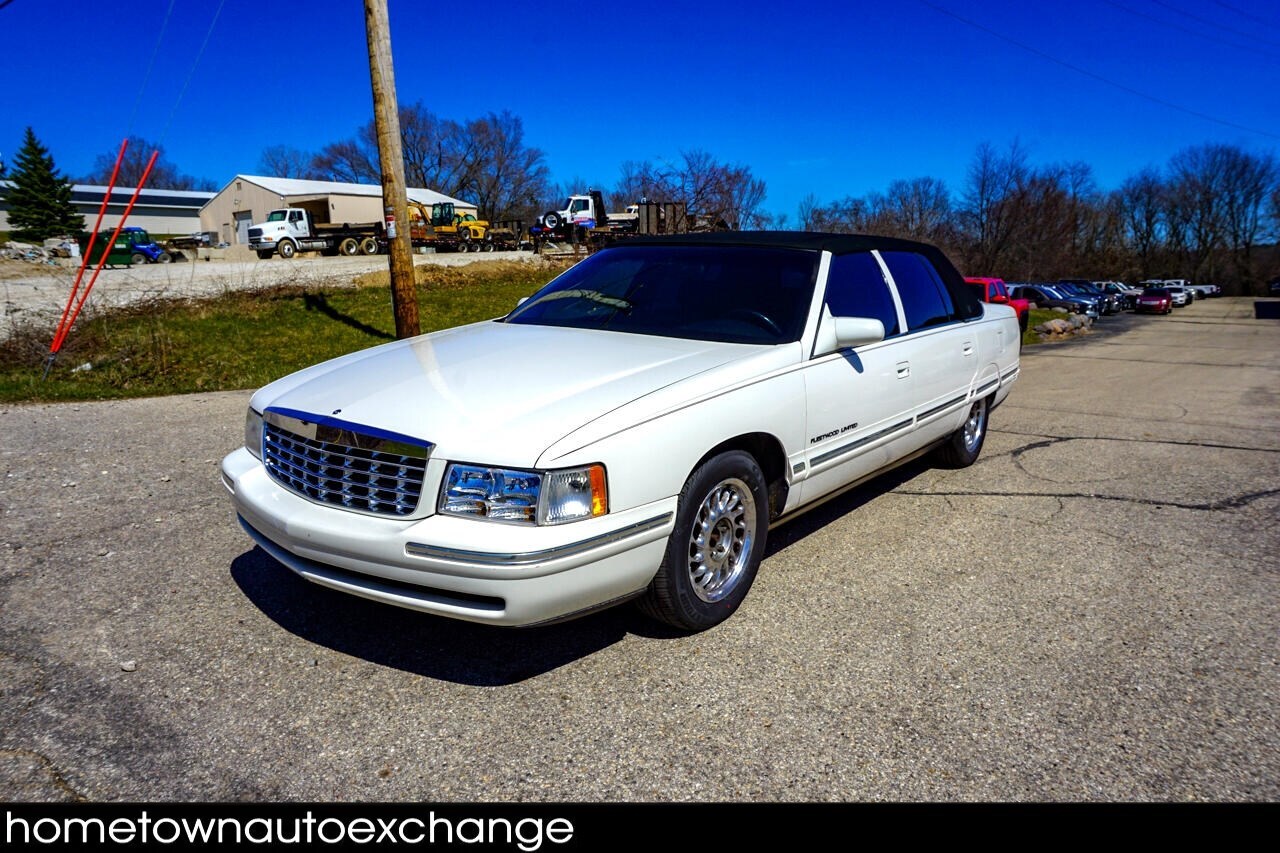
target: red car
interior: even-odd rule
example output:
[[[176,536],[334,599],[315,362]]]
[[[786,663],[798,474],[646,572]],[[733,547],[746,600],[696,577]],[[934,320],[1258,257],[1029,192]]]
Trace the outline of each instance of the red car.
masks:
[[[1137,297],[1135,303],[1135,313],[1146,313],[1171,314],[1173,307],[1173,298],[1167,289],[1156,287],[1148,287],[1143,290],[1142,294]]]
[[[1025,332],[1028,326],[1029,310],[1029,301],[1024,299],[1016,299],[1010,298],[1004,281],[1000,278],[982,277],[965,277],[965,281],[974,291],[982,301],[995,304],[1007,304],[1014,308],[1017,315],[1020,329]]]

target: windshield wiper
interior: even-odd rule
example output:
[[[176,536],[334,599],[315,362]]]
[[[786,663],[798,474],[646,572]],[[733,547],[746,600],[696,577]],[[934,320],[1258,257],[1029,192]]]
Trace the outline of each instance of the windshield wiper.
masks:
[[[570,289],[553,293],[543,297],[539,302],[568,298],[578,298],[612,307],[618,310],[629,312],[633,306],[630,301],[615,297],[611,297],[594,290]]]

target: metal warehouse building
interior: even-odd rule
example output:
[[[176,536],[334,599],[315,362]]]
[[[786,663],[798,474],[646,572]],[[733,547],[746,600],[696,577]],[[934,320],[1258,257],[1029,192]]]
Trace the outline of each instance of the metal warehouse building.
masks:
[[[215,197],[215,193],[143,188],[126,224],[142,227],[152,234],[186,235],[201,230],[200,210]],[[85,217],[85,230],[92,229],[107,190],[105,186],[73,184],[70,198],[77,211]],[[114,228],[119,222],[120,217],[135,192],[135,188],[116,186],[113,191],[103,221],[103,228]],[[8,205],[4,197],[12,186],[11,181],[0,181],[0,231],[10,231],[8,220]]]
[[[220,241],[247,246],[249,224],[264,221],[271,210],[286,207],[310,209],[319,222],[362,223],[380,221],[383,216],[382,186],[245,175],[237,175],[199,210],[199,230],[216,232]],[[451,201],[459,214],[478,213],[475,205],[426,189],[408,188],[408,198],[427,205]]]

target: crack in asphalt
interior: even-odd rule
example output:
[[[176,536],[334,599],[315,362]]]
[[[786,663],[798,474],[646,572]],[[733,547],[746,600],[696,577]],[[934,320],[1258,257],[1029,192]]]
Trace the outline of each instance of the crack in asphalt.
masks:
[[[1189,503],[1133,497],[1080,492],[1067,493],[1059,492],[990,492],[968,491],[917,491],[895,490],[889,494],[911,496],[938,497],[1038,497],[1059,499],[1060,504],[1063,500],[1073,498],[1103,500],[1150,506],[1175,508],[1200,511],[1215,511],[1245,507],[1255,501],[1280,494],[1280,488],[1244,494],[1205,503]]]
[[[1186,441],[1170,439],[1114,437],[1106,436],[1052,436],[1045,442],[1039,442],[1002,454],[998,454],[988,458],[998,458],[1009,453],[1015,453],[1061,441],[1078,440],[1089,440],[1149,444],[1159,444],[1179,446],[1250,451],[1266,453],[1280,453],[1280,448],[1251,447],[1247,446],[1196,441]],[[991,433],[1029,437],[1037,437],[1044,434],[1019,432],[1005,429],[992,429]]]
[[[34,759],[48,775],[56,788],[77,802],[88,802],[89,798],[75,789],[66,779],[53,762],[46,756],[33,750],[22,748],[0,748],[0,757],[23,757]]]

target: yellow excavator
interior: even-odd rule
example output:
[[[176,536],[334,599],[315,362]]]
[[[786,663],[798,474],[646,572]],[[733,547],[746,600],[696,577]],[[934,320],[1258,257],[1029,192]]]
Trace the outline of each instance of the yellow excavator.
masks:
[[[477,219],[472,213],[458,214],[452,202],[434,203],[429,206],[409,199],[410,232],[414,246],[432,246],[438,249],[479,252],[483,249],[491,251],[493,245],[489,238],[489,222]]]

